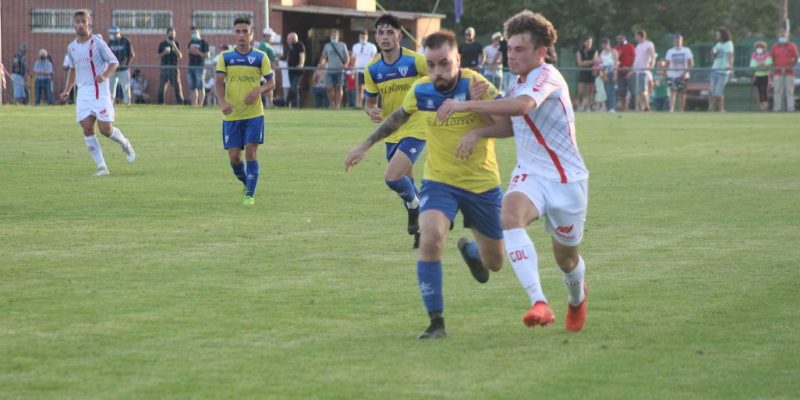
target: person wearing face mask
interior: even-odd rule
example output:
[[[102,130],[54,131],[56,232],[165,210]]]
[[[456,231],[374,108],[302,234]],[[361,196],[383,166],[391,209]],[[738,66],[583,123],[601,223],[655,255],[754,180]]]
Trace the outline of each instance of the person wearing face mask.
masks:
[[[371,60],[376,56],[378,51],[376,46],[368,41],[368,33],[366,30],[359,33],[359,42],[352,46],[352,54],[355,59],[356,77],[356,103],[358,107],[363,107],[363,93],[365,80],[364,75],[364,69]]]
[[[769,85],[769,75],[773,61],[770,55],[766,50],[767,45],[764,41],[759,41],[754,44],[754,51],[751,57],[750,64],[750,68],[755,69],[753,83],[756,88],[756,93],[761,111],[766,111],[768,108],[767,90]]]
[[[164,93],[168,82],[174,88],[176,102],[179,104],[186,104],[183,96],[178,65],[178,60],[182,59],[182,54],[179,43],[175,39],[175,30],[171,27],[166,30],[167,38],[158,45],[158,53],[161,58],[161,73],[158,88],[158,104],[164,104],[165,98]]]
[[[191,27],[191,40],[188,46],[189,57],[188,68],[188,78],[190,89],[190,101],[192,105],[199,106],[203,104],[205,95],[204,84],[204,65],[209,56],[209,47],[207,41],[201,38],[200,30],[193,26]]]
[[[135,57],[133,48],[129,40],[121,35],[121,31],[115,24],[108,30],[110,38],[108,42],[108,46],[117,58],[119,62],[119,67],[109,80],[109,85],[111,92],[112,98],[116,98],[117,88],[118,82],[122,88],[123,98],[123,102],[126,106],[131,104],[131,91],[130,84],[131,79],[129,70],[129,66]]]
[[[33,69],[36,78],[35,83],[35,104],[39,105],[43,100],[45,104],[52,104],[52,88],[53,66],[52,62],[48,60],[48,52],[44,49],[39,50],[39,58],[35,63]]]
[[[335,109],[340,108],[343,96],[343,90],[344,68],[349,62],[350,56],[347,49],[347,46],[339,41],[339,32],[333,29],[330,33],[330,41],[324,46],[319,66],[327,66],[327,73],[326,80],[328,84],[328,90],[329,104],[330,108]]]
[[[782,110],[785,103],[785,111],[791,112],[795,111],[794,96],[794,79],[795,73],[794,68],[798,60],[798,51],[796,45],[788,40],[788,32],[784,29],[780,29],[778,36],[778,42],[773,44],[770,55],[774,63],[773,83],[773,111],[777,112]]]

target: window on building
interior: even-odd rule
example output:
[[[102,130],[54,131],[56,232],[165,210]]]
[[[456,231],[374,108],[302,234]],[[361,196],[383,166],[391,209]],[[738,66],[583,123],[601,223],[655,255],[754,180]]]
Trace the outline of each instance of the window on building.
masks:
[[[255,24],[253,12],[247,11],[194,11],[192,14],[192,25],[206,33],[230,33],[233,29],[233,21],[239,17],[247,17]]]
[[[73,16],[76,9],[33,9],[31,13],[31,26],[33,32],[58,33],[74,33],[73,22]]]
[[[166,10],[114,10],[112,14],[112,19],[113,23],[126,33],[147,33],[164,34],[167,28],[172,27],[172,11]]]

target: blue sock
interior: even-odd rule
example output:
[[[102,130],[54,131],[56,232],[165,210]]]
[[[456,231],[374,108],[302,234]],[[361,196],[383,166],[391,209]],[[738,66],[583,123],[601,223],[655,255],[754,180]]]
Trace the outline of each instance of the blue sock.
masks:
[[[443,312],[442,271],[441,260],[437,261],[417,261],[417,270],[420,293],[423,301],[428,312]]]
[[[237,179],[238,179],[244,184],[246,184],[246,176],[245,171],[244,164],[240,162],[238,164],[234,164],[232,161],[230,164]]]
[[[248,196],[254,196],[259,175],[259,165],[257,159],[252,161],[247,161],[246,186],[247,187],[246,194]]]
[[[416,190],[412,180],[406,176],[404,176],[400,179],[395,181],[386,180],[387,186],[397,193],[406,203],[411,202],[415,199],[416,195]]]
[[[475,258],[476,259],[480,259],[479,251],[477,245],[475,241],[469,241],[466,246],[467,254],[471,257]]]

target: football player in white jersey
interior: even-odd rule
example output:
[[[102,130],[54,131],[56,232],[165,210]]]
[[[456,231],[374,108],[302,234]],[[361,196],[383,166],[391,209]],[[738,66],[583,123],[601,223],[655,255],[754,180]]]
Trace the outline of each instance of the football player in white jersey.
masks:
[[[513,172],[502,206],[502,221],[506,251],[518,278],[530,297],[532,306],[522,319],[526,326],[547,325],[556,320],[541,287],[538,269],[538,258],[532,241],[526,230],[528,224],[546,215],[545,230],[550,233],[556,262],[562,271],[569,302],[565,320],[565,329],[574,333],[583,329],[586,313],[586,300],[585,263],[579,252],[588,203],[588,171],[577,148],[573,111],[567,84],[558,70],[547,62],[548,54],[557,39],[557,34],[551,22],[541,15],[525,10],[505,21],[505,35],[508,39],[508,54],[510,71],[519,77],[504,99],[493,101],[477,101],[457,102],[448,100],[439,108],[437,118],[444,121],[452,112],[469,111],[508,117],[503,125],[498,124],[474,130],[464,137],[458,148],[459,157],[469,157],[476,140],[485,137],[515,137],[517,153],[517,167]]]
[[[119,65],[118,61],[101,37],[91,33],[91,17],[86,9],[74,12],[73,23],[77,38],[69,44],[65,62],[70,68],[67,73],[65,90],[60,95],[62,101],[66,101],[73,86],[77,85],[76,110],[77,121],[83,129],[86,146],[97,165],[96,176],[108,175],[109,171],[99,144],[94,132],[94,126],[96,121],[101,134],[119,143],[129,163],[135,161],[135,153],[130,142],[117,127],[113,127],[114,117],[113,99],[110,94],[108,78],[115,72]]]

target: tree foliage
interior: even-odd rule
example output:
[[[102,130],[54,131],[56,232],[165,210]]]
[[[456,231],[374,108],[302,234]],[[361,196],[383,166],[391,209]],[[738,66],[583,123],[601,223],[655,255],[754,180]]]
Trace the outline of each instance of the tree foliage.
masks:
[[[772,34],[777,26],[778,7],[776,1],[732,0],[498,0],[494,1],[476,0],[463,0],[464,12],[460,24],[456,24],[453,12],[454,0],[440,0],[436,13],[446,14],[447,18],[442,23],[443,27],[460,32],[469,25],[475,27],[480,37],[502,30],[502,24],[508,17],[524,9],[529,9],[543,14],[553,22],[559,33],[559,48],[577,48],[582,36],[590,35],[597,39],[623,33],[631,39],[635,30],[644,29],[657,44],[666,33],[681,32],[689,43],[706,42],[714,40],[714,31],[721,26],[727,26],[734,34],[735,38],[758,32]],[[428,0],[382,0],[381,4],[388,9],[422,12],[431,12],[435,2]]]

